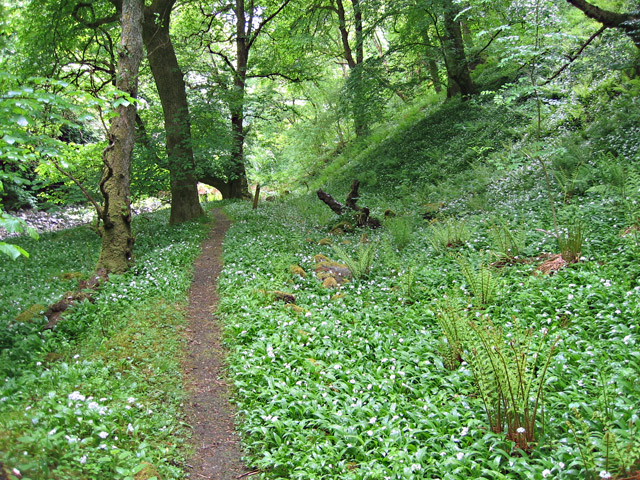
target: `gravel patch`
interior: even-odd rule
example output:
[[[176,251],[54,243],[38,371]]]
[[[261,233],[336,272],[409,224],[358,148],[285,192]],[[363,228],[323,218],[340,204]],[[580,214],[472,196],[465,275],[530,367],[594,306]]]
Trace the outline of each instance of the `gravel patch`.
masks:
[[[47,211],[35,209],[25,209],[8,213],[12,216],[21,219],[30,227],[34,229],[39,233],[57,231],[95,222],[96,214],[94,207],[74,205],[63,207],[57,210]],[[156,198],[148,198],[132,204],[132,210],[134,215],[152,212],[167,206],[166,202],[164,202]],[[7,238],[19,236],[24,234],[9,233],[4,228],[0,227],[0,241]]]

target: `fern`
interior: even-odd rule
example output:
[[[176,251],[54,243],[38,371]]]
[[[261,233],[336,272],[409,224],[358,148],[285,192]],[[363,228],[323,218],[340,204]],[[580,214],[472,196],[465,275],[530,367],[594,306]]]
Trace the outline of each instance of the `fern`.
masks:
[[[566,232],[559,234],[557,239],[562,257],[567,263],[575,263],[580,259],[582,248],[585,238],[583,227],[581,222],[577,221],[567,228]]]
[[[404,249],[411,241],[412,231],[412,225],[410,219],[403,217],[395,217],[385,220],[385,226],[389,232],[395,246],[400,250]]]
[[[488,305],[494,299],[497,283],[491,270],[482,263],[476,272],[466,259],[458,256],[457,260],[462,273],[474,299],[481,305]]]
[[[525,331],[518,330],[508,337],[504,335],[502,329],[491,324],[479,325],[469,321],[471,335],[466,336],[464,352],[468,355],[468,362],[471,366],[493,432],[501,432],[506,427],[507,437],[515,442],[518,448],[529,451],[531,442],[535,441],[536,421],[542,408],[544,397],[544,379],[555,348],[555,343],[551,347],[543,364],[543,349],[546,345],[546,332],[536,349],[533,348],[533,335],[531,330]]]
[[[454,370],[462,363],[462,351],[464,338],[468,327],[468,320],[465,311],[452,305],[450,301],[446,300],[437,305],[436,310],[436,317],[444,335],[444,339],[440,341],[439,348],[442,358],[447,369]]]
[[[368,276],[375,257],[376,247],[376,243],[371,243],[367,244],[361,244],[358,248],[356,257],[351,257],[344,248],[338,245],[332,245],[333,249],[339,258],[347,267],[350,271],[354,279],[364,278]]]
[[[489,232],[496,255],[499,261],[509,261],[520,256],[525,247],[525,233],[522,229],[512,227],[508,222],[501,220],[497,224],[492,222],[492,226]]]
[[[456,248],[461,246],[468,241],[471,237],[469,230],[464,222],[451,218],[442,223],[434,223],[431,227],[431,231],[430,242],[436,251],[442,253],[451,248]]]

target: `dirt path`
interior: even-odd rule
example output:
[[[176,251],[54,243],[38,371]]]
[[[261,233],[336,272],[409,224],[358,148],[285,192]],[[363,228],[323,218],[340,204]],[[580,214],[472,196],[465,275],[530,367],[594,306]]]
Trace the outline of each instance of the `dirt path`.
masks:
[[[193,281],[191,286],[187,328],[188,344],[188,355],[183,368],[185,385],[189,395],[186,406],[188,423],[194,428],[191,441],[196,454],[186,462],[190,471],[190,479],[227,480],[240,478],[248,471],[241,461],[242,453],[238,439],[234,432],[234,410],[229,401],[230,388],[225,369],[225,352],[221,338],[221,326],[215,312],[218,301],[217,282],[222,266],[222,242],[231,222],[219,208],[212,212],[215,222],[209,238],[202,244],[202,254],[195,260]]]

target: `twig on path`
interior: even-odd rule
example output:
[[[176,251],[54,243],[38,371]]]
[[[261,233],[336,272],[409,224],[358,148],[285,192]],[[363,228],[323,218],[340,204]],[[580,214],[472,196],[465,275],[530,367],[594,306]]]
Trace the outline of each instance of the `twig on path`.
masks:
[[[261,473],[261,471],[259,470],[253,470],[255,471],[248,472],[236,477],[236,479],[239,479],[249,477]]]

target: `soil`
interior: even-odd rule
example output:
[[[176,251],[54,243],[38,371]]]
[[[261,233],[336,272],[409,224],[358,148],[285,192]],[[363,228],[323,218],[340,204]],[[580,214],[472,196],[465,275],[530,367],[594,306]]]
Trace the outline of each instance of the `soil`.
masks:
[[[195,260],[193,281],[191,286],[187,328],[188,352],[183,367],[183,377],[188,396],[186,404],[187,423],[193,427],[191,442],[195,454],[186,462],[192,479],[227,480],[243,478],[251,473],[242,463],[243,454],[238,437],[234,431],[234,409],[230,402],[231,389],[225,362],[226,351],[222,343],[222,330],[220,322],[215,312],[219,298],[217,293],[218,277],[222,268],[222,242],[231,222],[219,208],[212,211],[215,222],[209,238],[202,244],[202,254]]]

